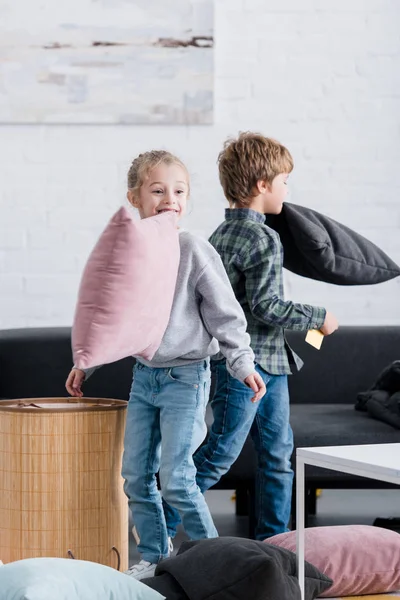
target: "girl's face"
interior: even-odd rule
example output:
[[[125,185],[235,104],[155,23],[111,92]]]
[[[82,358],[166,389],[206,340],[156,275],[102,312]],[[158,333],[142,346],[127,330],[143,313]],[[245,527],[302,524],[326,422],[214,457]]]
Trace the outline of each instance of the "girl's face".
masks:
[[[185,214],[187,201],[189,194],[189,190],[188,177],[186,171],[178,164],[169,164],[161,163],[150,171],[145,179],[138,192],[134,196],[132,191],[128,191],[127,198],[139,211],[141,219],[147,218],[165,212],[174,212],[179,220]]]

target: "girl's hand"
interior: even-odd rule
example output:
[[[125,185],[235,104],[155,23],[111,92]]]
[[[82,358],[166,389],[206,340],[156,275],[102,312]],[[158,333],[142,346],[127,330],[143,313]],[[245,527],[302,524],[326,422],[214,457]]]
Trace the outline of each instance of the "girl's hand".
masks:
[[[261,376],[256,372],[248,376],[244,381],[245,384],[253,390],[255,394],[251,400],[253,403],[257,402],[265,395],[266,391],[266,387],[264,382]]]
[[[85,378],[85,374],[83,370],[73,368],[70,373],[67,379],[66,384],[66,388],[69,394],[74,397],[83,397],[83,393],[81,389],[82,384]]]

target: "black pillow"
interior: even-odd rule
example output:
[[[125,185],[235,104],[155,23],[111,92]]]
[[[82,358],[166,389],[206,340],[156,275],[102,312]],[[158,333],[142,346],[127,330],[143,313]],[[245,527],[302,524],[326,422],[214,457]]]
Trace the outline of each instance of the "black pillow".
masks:
[[[146,585],[163,591],[164,595],[170,600],[165,585],[156,587],[158,578],[170,574],[189,600],[233,600],[266,600],[300,600],[300,590],[296,574],[296,555],[288,550],[250,539],[230,537],[217,538],[186,542],[182,544],[176,557],[164,560],[157,566],[154,578],[142,580]],[[311,564],[305,562],[305,600],[313,600],[332,585],[332,581]]]
[[[379,405],[387,405],[390,396],[400,391],[400,360],[396,360],[389,364],[380,374],[375,382],[369,390],[365,392],[358,392],[355,409],[361,411],[369,411],[370,400],[373,398],[375,403]]]
[[[389,394],[393,394],[400,391],[400,360],[396,360],[387,366],[380,374],[378,378],[370,390],[386,390]]]
[[[400,267],[391,260],[381,249],[361,235],[338,222],[311,209],[288,203],[284,203],[282,211],[279,215],[266,215],[266,224],[277,232],[280,236],[284,251],[284,267],[293,272],[304,277],[339,285],[366,285],[380,283],[394,278],[400,275]]]
[[[190,600],[182,588],[172,575],[168,573],[163,573],[163,574],[149,578],[142,579],[141,582],[158,592],[168,600]],[[172,558],[167,560],[173,560]]]
[[[374,418],[382,421],[400,430],[400,392],[397,392],[390,396],[387,392],[376,390],[370,393],[371,395],[367,403],[367,410],[369,415]],[[382,401],[382,397],[379,397],[379,394],[388,394],[384,401]]]

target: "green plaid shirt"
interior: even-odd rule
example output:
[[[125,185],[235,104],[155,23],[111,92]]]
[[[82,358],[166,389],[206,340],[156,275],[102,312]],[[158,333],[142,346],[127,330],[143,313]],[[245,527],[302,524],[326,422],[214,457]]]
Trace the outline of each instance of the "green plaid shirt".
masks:
[[[278,234],[266,225],[264,215],[250,209],[226,209],[225,220],[211,236],[209,240],[221,257],[236,296],[246,315],[251,342],[257,363],[270,374],[290,374],[292,365],[299,370],[303,363],[286,342],[284,329],[299,330],[318,329],[323,325],[326,313],[324,308],[284,301],[283,278],[283,248]]]

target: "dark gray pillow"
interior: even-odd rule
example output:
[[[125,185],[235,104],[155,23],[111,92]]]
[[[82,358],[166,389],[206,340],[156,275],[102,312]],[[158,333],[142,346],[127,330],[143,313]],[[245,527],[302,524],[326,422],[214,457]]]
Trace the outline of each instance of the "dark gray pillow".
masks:
[[[167,600],[190,600],[189,598],[185,593],[183,589],[175,579],[173,576],[168,573],[163,573],[163,574],[143,579],[140,581],[154,590],[160,593]]]
[[[154,578],[141,580],[143,583],[161,591],[169,599],[167,587],[157,585],[157,579],[168,575],[172,577],[189,600],[233,600],[296,600],[300,600],[300,590],[296,574],[296,555],[288,550],[250,539],[230,537],[185,542],[181,545],[177,556],[163,561],[157,566]],[[311,564],[305,562],[305,600],[313,600],[332,585],[332,581]],[[173,596],[180,600],[180,596]]]
[[[369,416],[384,422],[400,430],[400,392],[397,392],[390,396],[389,394],[378,390],[370,392],[370,397],[366,405]],[[382,394],[386,394],[386,398],[383,400],[381,396]]]
[[[400,275],[400,267],[391,260],[381,249],[361,235],[338,222],[311,209],[285,202],[282,211],[279,215],[266,215],[266,224],[277,232],[280,236],[284,251],[284,267],[293,272],[304,277],[339,285],[366,285],[380,283],[394,278]]]

